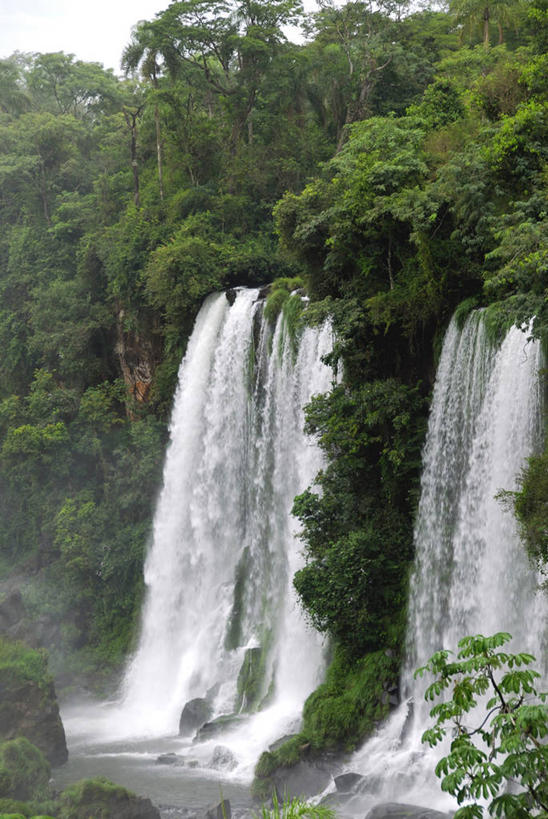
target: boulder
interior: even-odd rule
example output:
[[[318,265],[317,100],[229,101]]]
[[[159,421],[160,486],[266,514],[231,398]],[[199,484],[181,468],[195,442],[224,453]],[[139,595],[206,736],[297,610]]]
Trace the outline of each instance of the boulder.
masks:
[[[272,776],[272,782],[276,791],[282,800],[286,797],[290,799],[297,797],[307,797],[318,794],[325,789],[332,779],[332,766],[323,761],[301,761],[290,767],[279,767]]]
[[[184,766],[185,762],[183,757],[173,752],[162,754],[156,758],[156,764],[165,765],[180,766]]]
[[[214,748],[212,757],[209,766],[214,769],[221,770],[231,771],[236,768],[238,763],[236,758],[229,748],[219,745]]]
[[[23,735],[42,752],[52,766],[64,764],[68,757],[64,728],[61,721],[53,680],[48,672],[46,654],[42,651],[35,651],[22,643],[9,641],[5,638],[0,638],[0,740],[11,740]]]
[[[414,805],[399,803],[384,803],[376,806],[367,813],[366,819],[452,819],[453,813],[446,813],[423,807]]]
[[[202,819],[231,819],[231,809],[230,800],[224,799],[219,804],[208,807],[203,815]]]
[[[37,798],[46,794],[50,777],[50,765],[40,750],[33,745],[24,737],[17,738],[0,744],[0,798],[7,798],[19,800],[25,800]]]
[[[58,815],[59,819],[89,819],[89,817],[101,817],[101,819],[160,819],[160,813],[157,808],[153,806],[149,799],[137,796],[124,788],[114,784],[103,777],[90,780],[83,780],[67,787],[62,793],[60,798]]]
[[[212,710],[208,702],[203,698],[195,698],[186,703],[182,711],[179,724],[179,735],[189,735],[194,733],[204,725],[211,718]]]
[[[339,793],[346,793],[353,792],[358,784],[365,779],[362,775],[353,772],[349,772],[338,775],[334,779],[336,788]]]
[[[235,714],[226,714],[220,716],[213,720],[202,725],[197,732],[193,742],[202,742],[210,739],[220,734],[225,730],[245,720],[247,717]]]

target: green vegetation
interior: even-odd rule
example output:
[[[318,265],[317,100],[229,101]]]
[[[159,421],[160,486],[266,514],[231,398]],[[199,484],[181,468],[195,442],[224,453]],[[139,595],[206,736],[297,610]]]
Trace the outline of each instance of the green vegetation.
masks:
[[[548,747],[545,741],[548,734],[548,694],[536,692],[536,682],[541,675],[529,667],[535,658],[526,653],[512,654],[498,650],[512,638],[508,633],[498,633],[491,637],[480,635],[462,638],[456,660],[451,660],[449,651],[438,651],[417,674],[432,673],[437,677],[426,691],[425,698],[432,701],[446,692],[451,694],[430,711],[436,725],[423,734],[423,741],[435,747],[450,730],[452,737],[450,753],[441,759],[436,768],[442,789],[456,797],[459,804],[468,802],[455,813],[455,819],[481,819],[485,809],[475,800],[490,799],[489,813],[496,817],[546,816],[548,812]],[[490,697],[484,706],[487,713],[476,714],[478,698]],[[470,711],[474,714],[477,727],[469,728],[466,724]]]
[[[131,794],[124,788],[111,782],[102,776],[94,779],[82,780],[66,788],[60,796],[58,814],[59,819],[87,819],[90,815],[98,819],[109,819],[116,814],[116,804],[122,805],[127,802]]]
[[[272,807],[270,808],[263,805],[259,814],[255,815],[256,819],[334,819],[335,815],[333,811],[325,806],[311,804],[299,798],[285,799],[280,803],[275,792],[272,798]]]
[[[8,640],[0,636],[0,672],[5,685],[11,684],[20,684],[26,681],[30,681],[36,684],[41,690],[47,690],[53,679],[48,671],[47,656],[45,651],[32,649],[21,642]]]
[[[520,489],[514,496],[514,506],[517,518],[521,528],[524,541],[531,557],[537,564],[542,572],[546,573],[548,569],[548,444],[543,453],[530,459],[527,468],[522,472]]]
[[[107,685],[132,646],[142,593],[142,568],[166,439],[166,426],[178,365],[198,309],[205,295],[220,288],[271,285],[265,311],[272,321],[281,311],[295,339],[305,323],[330,317],[337,341],[330,359],[341,379],[330,394],[314,397],[307,411],[307,427],[325,453],[326,464],[313,485],[294,500],[306,561],[294,582],[311,622],[329,638],[335,659],[325,683],[306,704],[302,735],[259,765],[290,764],[307,751],[354,746],[384,712],[382,684],[394,682],[401,653],[421,453],[439,340],[455,307],[461,323],[473,307],[485,307],[490,335],[535,317],[531,334],[548,339],[547,258],[547,56],[545,0],[483,4],[454,0],[447,11],[415,10],[404,0],[324,5],[307,17],[297,0],[182,0],[137,26],[123,56],[124,77],[64,54],[14,55],[0,62],[0,507],[0,565],[21,578],[28,611],[50,622],[53,666]],[[539,453],[524,472],[515,505],[532,558],[546,564],[546,458]],[[284,33],[288,24],[301,25],[307,40],[291,44]],[[239,687],[256,701],[255,670]],[[238,646],[237,605],[226,641]]]
[[[17,738],[0,744],[0,797],[20,800],[37,799],[47,795],[51,767],[41,752],[24,737]]]
[[[59,794],[53,794],[48,786],[49,766],[38,750],[23,738],[0,745],[0,752],[2,761],[0,769],[0,816],[32,817],[32,819],[94,819],[115,819],[120,816],[139,816],[145,819],[159,819],[159,813],[148,800],[144,800],[122,787],[114,784],[103,777],[81,781],[69,786]],[[10,770],[13,796],[1,796],[7,792],[4,786],[6,765],[11,765]]]

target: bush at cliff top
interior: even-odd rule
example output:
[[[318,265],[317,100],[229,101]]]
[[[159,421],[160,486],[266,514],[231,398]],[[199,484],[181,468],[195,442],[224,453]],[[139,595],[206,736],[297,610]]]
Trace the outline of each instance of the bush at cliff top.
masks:
[[[47,666],[47,654],[42,650],[35,650],[20,642],[10,641],[0,636],[0,671],[4,671],[10,678],[35,682],[42,688],[47,686],[52,681]]]

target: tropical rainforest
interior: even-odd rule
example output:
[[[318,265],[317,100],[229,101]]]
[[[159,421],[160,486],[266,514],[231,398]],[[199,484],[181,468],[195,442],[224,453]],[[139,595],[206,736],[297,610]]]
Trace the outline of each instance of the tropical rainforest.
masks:
[[[548,102],[548,5],[546,0],[459,0],[430,7],[401,0],[321,2],[316,12],[305,14],[298,0],[176,0],[152,20],[137,22],[124,51],[120,75],[66,53],[16,53],[0,62],[0,567],[3,577],[22,585],[27,610],[50,623],[47,640],[54,671],[65,685],[83,679],[110,686],[134,642],[143,590],[142,570],[157,493],[178,366],[200,304],[213,291],[245,285],[268,286],[268,313],[286,310],[296,326],[331,316],[337,340],[329,361],[344,374],[331,393],[315,397],[307,409],[307,431],[318,439],[327,461],[315,484],[294,500],[307,562],[293,581],[311,622],[330,637],[333,659],[326,680],[305,704],[303,736],[314,748],[352,748],[382,712],[380,680],[396,677],[402,651],[408,574],[413,555],[413,524],[429,400],[443,333],[454,310],[462,322],[470,310],[483,306],[492,338],[534,317],[531,333],[546,344],[548,336]],[[530,557],[542,568],[548,561],[548,451],[539,451],[524,470],[512,501]],[[291,303],[295,286],[309,296],[309,306],[299,317]],[[266,776],[279,761],[267,753],[259,772]]]

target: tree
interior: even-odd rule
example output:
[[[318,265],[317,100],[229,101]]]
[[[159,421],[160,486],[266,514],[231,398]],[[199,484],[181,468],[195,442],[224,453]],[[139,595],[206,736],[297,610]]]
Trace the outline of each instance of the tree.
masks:
[[[143,21],[134,28],[130,42],[123,52],[121,63],[126,75],[135,70],[140,66],[143,77],[152,83],[155,95],[154,102],[154,114],[158,177],[160,199],[164,200],[162,142],[159,109],[158,104],[158,83],[160,48],[152,25]]]
[[[0,112],[16,115],[30,107],[30,98],[24,87],[21,68],[14,59],[10,59],[0,60]]]
[[[541,674],[529,667],[536,659],[528,653],[511,654],[497,650],[512,639],[508,633],[500,632],[491,637],[480,635],[465,637],[460,641],[457,661],[449,661],[450,650],[437,651],[423,668],[417,669],[416,676],[428,671],[438,677],[426,690],[425,697],[429,701],[452,690],[452,697],[434,706],[430,713],[436,720],[435,726],[424,733],[422,740],[432,746],[437,745],[451,728],[453,735],[449,754],[441,759],[436,768],[436,775],[442,779],[441,788],[456,797],[459,804],[473,800],[455,812],[455,819],[477,819],[483,816],[483,809],[476,800],[491,798],[489,811],[492,816],[522,819],[533,816],[548,817],[548,693],[538,693],[535,684]],[[479,699],[489,695],[486,715],[477,718],[477,727],[471,728],[465,722],[467,715],[476,711]]]
[[[175,77],[185,65],[204,77],[211,92],[221,98],[229,111],[232,127],[231,146],[234,151],[253,111],[262,82],[273,58],[285,40],[281,27],[298,22],[302,7],[299,0],[271,0],[267,3],[256,0],[242,0],[236,4],[223,0],[183,0],[172,3],[151,25],[158,50],[162,55],[170,74]]]
[[[503,43],[503,26],[514,25],[524,4],[519,0],[452,0],[450,7],[451,12],[455,15],[457,22],[461,24],[471,32],[480,25],[482,26],[484,47],[488,49],[490,42],[490,23],[493,22],[497,24],[499,35],[499,44]]]
[[[381,73],[391,62],[398,50],[395,40],[394,25],[387,12],[398,10],[407,3],[385,3],[375,4],[362,0],[346,3],[342,8],[337,8],[333,0],[322,0],[320,11],[315,15],[314,26],[318,39],[330,45],[335,44],[343,52],[346,63],[347,102],[344,120],[338,123],[338,151],[342,148],[345,135],[344,127],[365,117],[368,111],[370,97]]]
[[[100,114],[115,109],[120,101],[120,84],[111,69],[105,70],[101,64],[75,60],[72,54],[67,55],[62,52],[37,55],[28,71],[27,84],[36,105],[55,114],[70,114],[76,118],[96,121]]]

